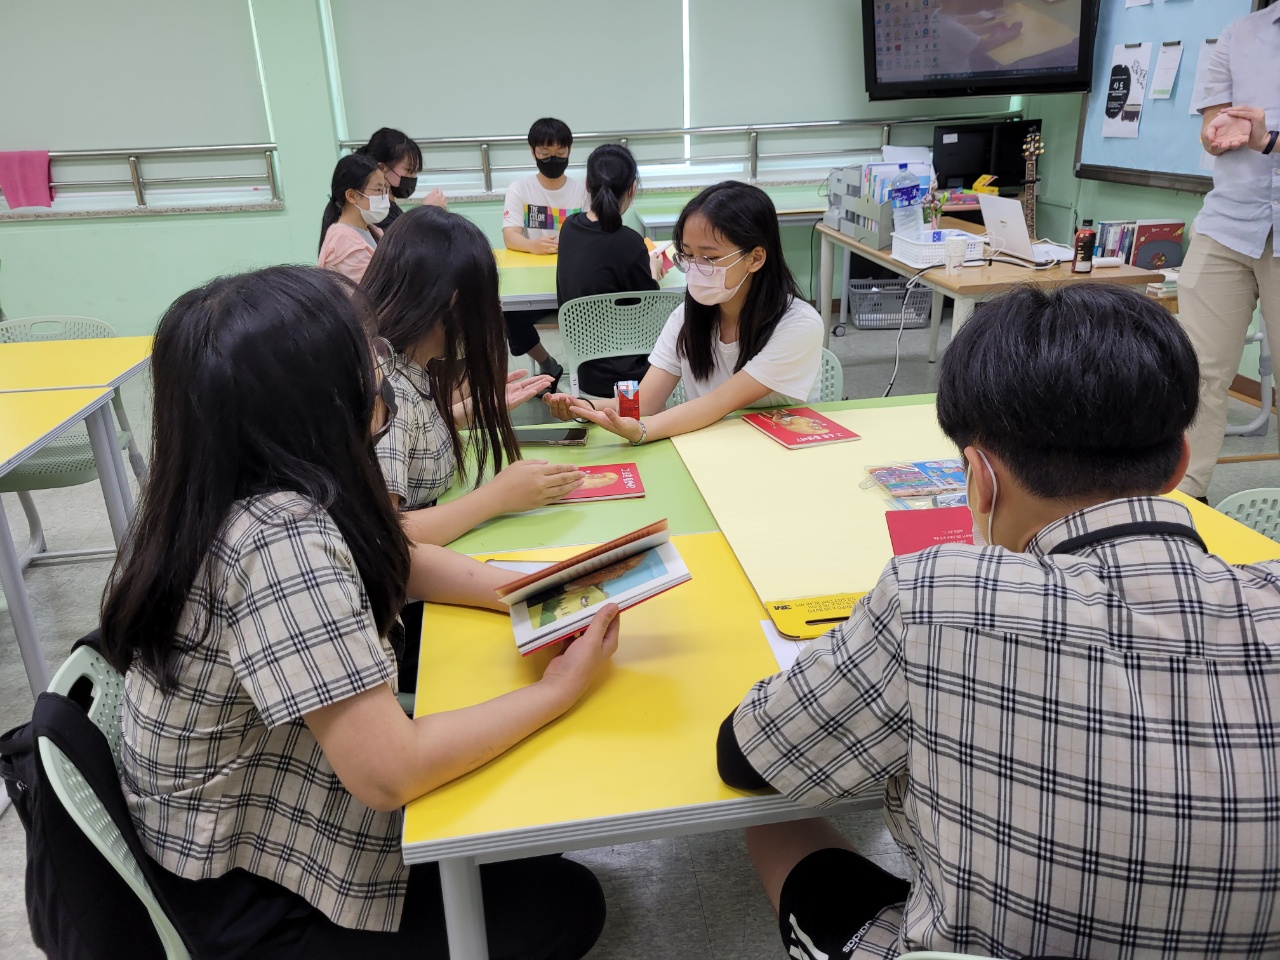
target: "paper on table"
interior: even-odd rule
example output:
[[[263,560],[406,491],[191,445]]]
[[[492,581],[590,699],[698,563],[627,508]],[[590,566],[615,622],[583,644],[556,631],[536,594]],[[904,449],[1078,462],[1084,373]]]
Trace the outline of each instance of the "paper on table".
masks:
[[[1193,116],[1199,113],[1195,106],[1203,88],[1205,75],[1209,61],[1217,42],[1217,38],[1207,38],[1200,43],[1189,112]]]
[[[1183,46],[1181,41],[1162,43],[1160,48],[1152,82],[1151,99],[1169,99],[1172,95],[1172,91],[1177,75],[1183,52]]]
[[[868,465],[956,456],[956,449],[939,430],[933,404],[819,412],[862,436],[860,442],[828,445],[806,451],[802,457],[776,444],[762,444],[757,430],[732,419],[674,439],[675,446],[761,600],[866,592],[875,585],[892,553],[880,490],[859,488]],[[745,477],[743,464],[751,464]]]
[[[779,665],[780,671],[785,671],[792,666],[800,654],[813,641],[809,640],[794,641],[783,638],[770,620],[761,620],[760,624],[770,648]]]
[[[1102,137],[1136,139],[1139,134],[1139,126],[1149,78],[1148,73],[1151,49],[1151,42],[1136,44],[1116,44],[1113,49],[1112,61],[1105,98],[1105,107],[1102,128]]]

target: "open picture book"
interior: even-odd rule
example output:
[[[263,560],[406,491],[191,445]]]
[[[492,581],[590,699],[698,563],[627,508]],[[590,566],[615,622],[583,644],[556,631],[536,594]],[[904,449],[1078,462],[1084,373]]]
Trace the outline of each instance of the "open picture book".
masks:
[[[525,656],[546,645],[576,636],[584,631],[598,610],[609,601],[626,610],[692,578],[670,537],[667,519],[662,520],[515,580],[497,591],[501,600],[509,605],[517,649]]]

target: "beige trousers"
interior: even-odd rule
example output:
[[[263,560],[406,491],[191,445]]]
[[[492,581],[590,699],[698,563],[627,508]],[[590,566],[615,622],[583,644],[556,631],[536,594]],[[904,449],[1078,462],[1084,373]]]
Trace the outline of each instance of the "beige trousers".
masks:
[[[1228,389],[1240,367],[1246,333],[1260,301],[1272,355],[1280,357],[1280,260],[1273,256],[1274,237],[1269,238],[1260,260],[1247,257],[1210,238],[1193,232],[1188,252],[1178,280],[1179,317],[1194,346],[1200,365],[1199,412],[1189,432],[1191,450],[1190,465],[1178,489],[1192,496],[1205,496],[1223,442]],[[1280,466],[1276,482],[1280,486]]]

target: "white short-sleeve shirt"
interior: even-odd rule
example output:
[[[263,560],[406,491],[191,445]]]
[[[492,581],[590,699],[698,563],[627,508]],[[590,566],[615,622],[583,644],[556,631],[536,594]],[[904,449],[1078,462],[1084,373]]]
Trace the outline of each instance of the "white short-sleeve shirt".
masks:
[[[773,391],[751,406],[765,407],[800,402],[813,402],[819,400],[822,335],[822,321],[816,310],[806,302],[793,299],[764,348],[743,367],[744,372]],[[684,323],[684,304],[674,310],[668,319],[649,358],[650,364],[683,380],[687,400],[692,400],[711,392],[733,376],[738,358],[738,344],[716,341],[711,376],[706,380],[695,380],[686,359],[677,353],[677,340]]]
[[[503,227],[519,227],[530,240],[557,236],[565,220],[570,216],[587,208],[588,197],[585,185],[580,181],[568,177],[560,189],[552,191],[543,186],[536,175],[513,182],[508,188],[504,204]]]

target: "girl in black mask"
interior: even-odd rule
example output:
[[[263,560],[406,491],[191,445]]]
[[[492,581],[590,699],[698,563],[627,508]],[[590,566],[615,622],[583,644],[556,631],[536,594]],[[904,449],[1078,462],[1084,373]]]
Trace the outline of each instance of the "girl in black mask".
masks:
[[[403,212],[395,201],[408,199],[416,191],[418,174],[423,164],[421,149],[415,141],[399,130],[384,127],[377,130],[366,144],[356,152],[369,156],[376,161],[386,177],[390,186],[392,199],[388,215],[378,225],[384,232]],[[430,191],[423,200],[424,204],[446,207],[447,202],[443,193],[437,188]]]

